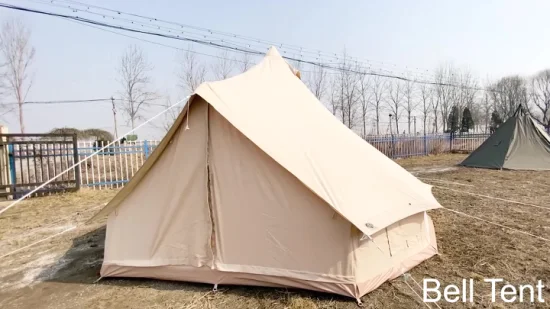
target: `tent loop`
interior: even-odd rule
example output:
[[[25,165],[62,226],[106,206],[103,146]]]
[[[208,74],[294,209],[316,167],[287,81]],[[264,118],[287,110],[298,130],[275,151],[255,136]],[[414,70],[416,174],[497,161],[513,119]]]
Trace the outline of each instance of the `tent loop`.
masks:
[[[216,284],[218,283],[214,284],[214,286],[212,290],[212,292],[217,292],[218,288],[218,284]]]
[[[188,105],[186,113],[187,114],[186,117],[186,125],[185,130],[186,130],[190,129],[189,124],[190,110],[191,100],[189,100],[188,103]]]

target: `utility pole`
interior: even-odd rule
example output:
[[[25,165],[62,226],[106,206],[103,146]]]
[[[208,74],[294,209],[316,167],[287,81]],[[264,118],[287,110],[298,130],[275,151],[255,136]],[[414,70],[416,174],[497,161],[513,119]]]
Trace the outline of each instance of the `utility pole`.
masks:
[[[115,97],[111,97],[112,105],[112,109],[114,121],[114,131],[115,139],[118,139],[117,124],[116,114],[116,110],[114,98]]]

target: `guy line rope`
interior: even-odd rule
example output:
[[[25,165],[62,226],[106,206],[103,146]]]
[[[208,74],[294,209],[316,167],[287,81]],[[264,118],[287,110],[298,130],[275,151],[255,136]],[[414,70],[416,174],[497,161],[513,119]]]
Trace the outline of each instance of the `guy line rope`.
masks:
[[[92,157],[110,146],[114,144],[119,140],[129,135],[147,124],[182,102],[186,101],[190,96],[187,97],[179,101],[163,110],[135,128],[129,131],[123,135],[118,139],[113,141],[81,160],[66,169],[55,176],[34,189],[18,199],[12,203],[8,206],[0,210],[0,215],[6,211],[13,207],[26,198],[30,196],[47,185],[52,182],[59,177],[65,174],[77,166],[78,166]]]
[[[497,200],[505,202],[513,203],[521,205],[526,206],[550,210],[550,207],[541,206],[528,203],[521,202],[502,198],[495,197],[487,195],[479,194],[460,190],[439,186],[438,186],[437,185],[433,187],[437,188],[447,190],[454,192],[470,195],[484,198]]]
[[[6,211],[59,177],[87,160],[113,144],[117,142],[117,140],[115,140],[85,158],[74,164],[51,179],[36,188],[0,211],[1,214]],[[494,222],[471,215],[466,214],[459,211],[443,207],[445,210],[474,219],[490,224],[524,234],[531,237],[548,242],[550,242],[550,239],[539,236]],[[486,198],[499,200],[527,206],[548,209],[550,208],[526,203],[505,199],[479,194],[459,190],[438,186],[434,186],[434,187],[452,191]],[[38,241],[22,247],[0,256],[0,259],[28,248],[78,228],[74,226]],[[189,96],[170,106],[122,136],[122,138],[132,133],[163,114],[180,103],[187,100]],[[420,298],[420,295],[405,281],[406,285]],[[413,279],[420,288],[420,286],[417,281]],[[426,303],[425,305],[430,308]],[[439,309],[440,307],[436,304]]]
[[[444,210],[473,219],[489,224],[506,229],[526,235],[550,243],[550,239],[545,238],[540,236],[504,225],[488,220],[461,212],[450,208],[442,207]],[[9,206],[1,211],[0,214],[19,202],[39,189],[77,165],[88,159],[92,156],[98,153],[105,148],[111,145],[111,143],[71,167],[50,180],[13,203]],[[549,208],[541,206],[524,203],[516,201],[499,198],[462,191],[438,186],[433,186],[438,188],[445,189],[461,193],[469,194],[491,199],[495,199],[527,206],[549,209]],[[0,259],[17,252],[52,238],[63,234],[76,228],[75,226],[36,242],[0,256]],[[176,103],[148,120],[136,128],[123,135],[123,137],[138,129],[149,122],[188,98],[188,97]],[[373,241],[380,251],[382,251],[381,249],[370,236],[366,236]]]
[[[102,151],[106,148],[117,142],[116,140],[107,145],[88,156],[82,160],[74,164],[54,177],[49,180],[15,201],[4,209],[0,210],[0,214],[1,214],[17,204],[24,199],[28,197],[48,184],[60,176],[66,173],[75,167]],[[38,244],[73,230],[78,227],[75,225],[56,234],[47,237],[43,239],[22,247],[7,253],[0,256],[0,260],[1,259],[10,255]],[[135,128],[126,133],[119,138],[122,138],[132,133],[145,125],[155,119],[182,102],[187,101],[190,96],[189,96],[179,101],[160,112]]]

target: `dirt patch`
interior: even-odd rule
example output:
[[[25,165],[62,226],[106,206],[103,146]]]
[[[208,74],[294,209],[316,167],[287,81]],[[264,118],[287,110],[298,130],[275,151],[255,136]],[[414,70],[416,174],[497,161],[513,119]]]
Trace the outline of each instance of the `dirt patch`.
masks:
[[[105,230],[102,224],[83,227],[0,260],[0,308],[270,308],[358,308],[352,299],[328,294],[297,290],[223,286],[214,294],[210,285],[142,279],[103,279],[95,283],[102,261]],[[530,308],[535,306],[528,303],[492,304],[489,295],[491,287],[482,283],[483,278],[501,278],[513,284],[535,284],[538,279],[550,284],[549,243],[441,209],[429,212],[434,221],[440,255],[425,261],[411,271],[407,281],[402,277],[386,283],[362,299],[366,308],[426,308],[411,288],[421,295],[422,291],[414,281],[422,285],[422,278],[436,278],[443,284],[460,284],[463,278],[475,278],[476,285],[474,304],[439,302],[440,308]],[[433,192],[440,203],[445,207],[550,239],[549,210],[468,195],[445,189],[449,188],[550,207],[550,172],[520,172],[487,170],[456,167],[465,155],[443,155],[399,160],[399,164],[412,171],[433,171],[421,181],[434,185]],[[71,195],[41,203],[43,207],[39,212],[36,205],[26,204],[5,213],[6,217],[0,215],[0,242],[39,227],[44,229],[16,244],[10,242],[8,247],[0,246],[0,255],[46,235],[54,234],[71,223],[86,220],[92,213],[72,217],[59,223],[58,229],[46,226],[60,217],[83,211],[108,200],[116,192],[110,191],[83,192],[76,198]],[[550,290],[544,288],[543,297],[550,303]],[[24,203],[39,203],[37,198]],[[546,302],[536,308],[547,308]]]

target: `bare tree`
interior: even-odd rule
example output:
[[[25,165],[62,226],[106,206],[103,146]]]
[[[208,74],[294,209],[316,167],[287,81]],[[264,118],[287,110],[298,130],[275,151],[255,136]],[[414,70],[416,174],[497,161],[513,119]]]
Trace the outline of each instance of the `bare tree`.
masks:
[[[319,66],[313,66],[313,71],[309,80],[309,85],[312,92],[316,97],[320,101],[322,101],[326,93],[327,73],[323,67]]]
[[[226,79],[231,76],[234,66],[235,61],[230,56],[226,49],[218,56],[218,57],[217,61],[212,65],[212,70],[215,75],[216,78],[220,80]]]
[[[450,64],[442,65],[437,68],[435,73],[436,87],[437,104],[440,108],[441,119],[443,126],[443,131],[447,130],[447,118],[450,112],[452,106],[457,100],[457,96],[458,92],[456,87],[457,83],[457,79],[458,71]]]
[[[423,123],[423,131],[425,135],[427,132],[427,122],[429,118],[429,115],[433,107],[433,88],[425,84],[421,84],[419,87],[420,93],[421,108]]]
[[[489,93],[485,90],[484,97],[482,103],[481,109],[483,116],[484,129],[484,133],[486,133],[489,131],[490,119],[491,111],[492,107],[491,106],[491,102],[489,98]]]
[[[177,107],[170,108],[173,104],[170,96],[166,94],[165,98],[164,107],[169,110],[165,113],[165,117],[166,121],[164,122],[163,129],[167,132],[169,131],[172,126],[179,115],[181,111],[183,104],[180,104],[178,109]]]
[[[253,66],[253,61],[249,53],[243,53],[241,58],[239,61],[239,68],[242,73],[246,72],[249,68]]]
[[[388,82],[387,87],[388,94],[389,98],[388,105],[392,114],[392,116],[395,121],[397,134],[399,134],[399,121],[401,114],[401,110],[403,98],[403,87],[402,83],[398,80]]]
[[[478,90],[477,89],[479,85],[477,80],[472,74],[469,70],[463,70],[460,75],[460,89],[461,93],[460,97],[463,102],[460,103],[461,107],[468,107],[470,110],[473,107]]]
[[[367,129],[367,117],[368,107],[371,103],[372,92],[369,91],[371,86],[371,81],[370,76],[366,75],[367,74],[362,74],[359,78],[359,84],[358,82],[359,90],[359,94],[360,110],[362,125],[362,137],[366,139]]]
[[[372,77],[371,87],[373,99],[372,104],[375,110],[376,134],[379,135],[380,133],[380,113],[382,108],[382,104],[384,97],[384,92],[386,83],[385,79],[384,79],[379,76]]]
[[[531,100],[536,108],[537,112],[534,116],[538,121],[542,123],[545,128],[550,127],[550,70],[548,69],[536,74],[531,80]]]
[[[503,119],[505,121],[512,116],[515,111],[520,104],[525,107],[527,107],[528,99],[528,93],[525,79],[517,75],[504,77],[489,86],[492,101],[494,108],[500,115]]]
[[[430,98],[431,106],[434,118],[433,129],[435,130],[432,132],[439,132],[439,115],[440,104],[441,100],[439,94],[439,89],[440,88],[436,87],[432,89],[432,97]]]
[[[351,64],[346,59],[344,50],[344,61],[339,66],[339,73],[335,79],[334,90],[333,88],[334,95],[333,99],[337,100],[338,111],[342,121],[348,128],[353,129],[356,123],[355,124],[357,109],[357,105],[359,93],[357,74],[353,72]]]
[[[409,80],[405,82],[404,83],[404,87],[403,92],[405,103],[405,110],[407,114],[408,128],[408,132],[410,135],[411,131],[411,123],[412,115],[416,108],[417,108],[418,102],[414,99],[415,93],[415,83]]]
[[[151,80],[149,75],[153,68],[147,61],[143,52],[139,47],[132,45],[127,48],[120,60],[120,64],[118,69],[119,73],[119,81],[122,87],[121,95],[123,99],[122,102],[122,110],[127,116],[133,130],[134,129],[136,120],[142,119],[141,112],[149,103],[157,98],[154,92],[148,91],[151,84]]]
[[[355,124],[357,109],[357,105],[359,93],[357,74],[348,71],[344,73],[344,77],[342,87],[344,96],[341,98],[343,115],[343,119],[347,120],[347,125],[345,121],[344,123],[351,129],[355,128]]]
[[[193,93],[199,85],[205,81],[207,72],[205,65],[200,62],[193,50],[189,47],[188,49],[180,54],[179,65],[179,71],[177,75],[178,79],[178,87],[186,93],[189,94]]]
[[[340,104],[339,103],[338,81],[339,81],[337,77],[333,77],[335,78],[330,79],[330,88],[329,86],[330,91],[329,108],[333,115],[337,116],[338,109]]]
[[[178,81],[178,86],[183,92],[186,95],[192,94],[200,84],[206,80],[206,66],[202,63],[200,61],[196,54],[192,50],[190,46],[188,49],[180,54],[178,60],[179,66],[177,75]],[[165,114],[165,120],[164,128],[167,132],[179,115],[185,104],[181,104],[172,108],[167,112]],[[164,104],[166,108],[170,107],[172,105],[172,101],[169,95],[166,95]]]
[[[31,32],[19,19],[13,19],[3,23],[0,33],[0,54],[2,57],[0,64],[4,72],[0,77],[1,78],[0,85],[5,86],[5,92],[11,96],[16,100],[18,107],[18,116],[21,133],[25,133],[25,128],[23,110],[23,106],[32,84],[33,79],[29,74],[29,70],[35,55],[35,50],[30,41]]]

